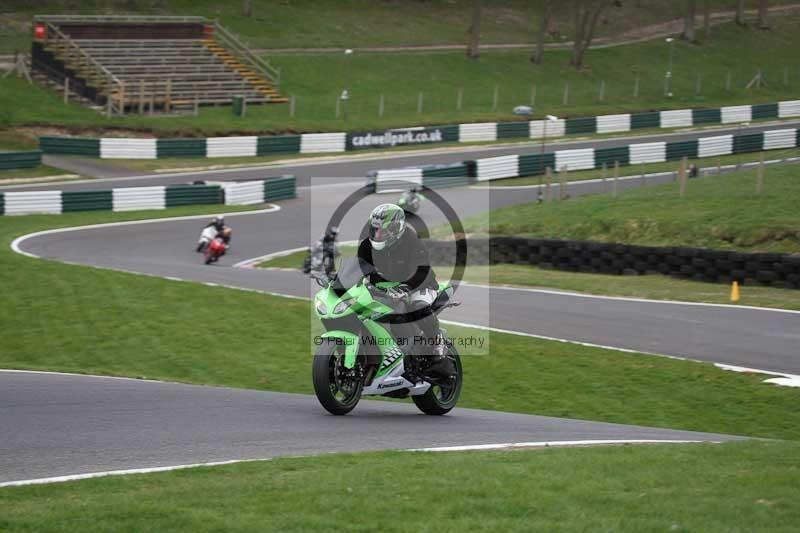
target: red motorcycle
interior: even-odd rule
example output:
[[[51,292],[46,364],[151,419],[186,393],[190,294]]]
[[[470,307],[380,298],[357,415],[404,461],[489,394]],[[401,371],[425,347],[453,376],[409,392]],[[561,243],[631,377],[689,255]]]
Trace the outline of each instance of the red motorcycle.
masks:
[[[205,251],[205,264],[207,265],[218,260],[224,254],[227,249],[227,247],[222,237],[217,237],[210,242]]]

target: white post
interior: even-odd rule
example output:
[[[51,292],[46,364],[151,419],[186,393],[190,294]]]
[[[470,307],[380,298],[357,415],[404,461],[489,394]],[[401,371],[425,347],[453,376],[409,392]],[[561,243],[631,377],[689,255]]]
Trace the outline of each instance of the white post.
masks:
[[[384,95],[383,93],[380,94],[379,103],[379,112],[378,110],[379,117],[383,117],[384,115],[385,102]]]
[[[457,95],[457,111],[461,111],[462,109],[463,97],[463,86],[459,87]]]

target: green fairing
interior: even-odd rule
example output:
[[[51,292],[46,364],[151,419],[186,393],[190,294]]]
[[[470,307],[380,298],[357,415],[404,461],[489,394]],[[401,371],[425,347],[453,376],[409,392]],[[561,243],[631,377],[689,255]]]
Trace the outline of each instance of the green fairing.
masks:
[[[327,332],[322,335],[322,339],[341,339],[345,346],[345,353],[344,366],[349,369],[354,368],[359,346],[359,339],[357,335],[346,331],[335,330]]]
[[[315,297],[315,309],[320,319],[339,319],[352,314],[356,315],[369,333],[375,340],[382,356],[397,347],[396,340],[387,328],[375,320],[393,312],[392,308],[373,298],[368,288],[361,283],[347,290],[340,298],[330,286],[326,287],[319,291]],[[355,366],[361,342],[356,332],[337,330],[331,330],[321,336],[325,339],[340,339],[345,347],[344,367],[351,370]],[[379,282],[376,286],[383,289],[399,286],[398,282]],[[349,302],[348,306],[339,313],[334,313],[335,308],[344,302]],[[451,283],[443,282],[439,284],[439,291],[443,291],[451,287]],[[379,375],[388,372],[395,365],[391,365],[387,368],[382,370]],[[321,313],[317,303],[323,304],[325,313]]]

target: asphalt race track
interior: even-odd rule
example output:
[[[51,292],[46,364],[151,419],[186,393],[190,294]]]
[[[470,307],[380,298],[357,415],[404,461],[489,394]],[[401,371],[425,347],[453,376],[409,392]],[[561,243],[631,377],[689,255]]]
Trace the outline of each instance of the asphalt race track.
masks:
[[[721,440],[721,436],[463,409],[443,418],[421,416],[413,405],[364,401],[350,417],[328,417],[313,397],[306,396],[117,379],[0,371],[0,482],[111,470],[329,452],[520,442],[608,439]],[[800,313],[583,296],[558,292],[463,285],[456,296],[465,305],[445,311],[444,320],[523,333],[800,375]],[[342,175],[322,181],[303,178],[297,199],[279,203],[281,209],[227,216],[234,230],[233,247],[217,266],[205,266],[193,247],[203,220],[185,219],[93,227],[76,231],[47,232],[18,241],[19,251],[40,257],[186,280],[218,284],[306,298],[317,288],[297,272],[232,267],[237,263],[269,253],[296,248],[318,238],[323,228],[310,213],[321,213],[323,221],[355,186],[363,182],[364,162],[334,164],[323,167]],[[457,188],[440,193],[463,216],[535,199],[536,190]],[[372,206],[394,197],[381,194],[356,206],[344,222],[345,233],[355,234]],[[152,177],[114,183],[114,187],[164,183],[177,178]],[[369,169],[410,165],[412,156],[381,162],[369,161]],[[598,183],[570,184],[571,196],[599,191]],[[431,226],[444,220],[426,201],[421,214]],[[265,172],[248,170],[225,173],[227,180],[263,176]],[[105,188],[97,184],[68,184],[60,188]],[[213,179],[196,173],[192,179]],[[268,175],[291,172],[287,168]]]
[[[0,483],[108,471],[224,461],[337,452],[519,442],[610,440],[724,441],[733,438],[728,436],[465,409],[458,409],[445,418],[421,415],[413,405],[365,400],[348,417],[327,416],[313,396],[206,387],[122,379],[48,374],[0,372]]]

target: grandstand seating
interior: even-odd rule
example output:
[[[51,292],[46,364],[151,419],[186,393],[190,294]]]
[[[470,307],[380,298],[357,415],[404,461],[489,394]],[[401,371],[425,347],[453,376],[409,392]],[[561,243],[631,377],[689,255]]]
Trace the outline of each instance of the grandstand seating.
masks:
[[[250,51],[221,26],[193,18],[182,24],[169,17],[123,17],[37,17],[34,24],[46,24],[43,39],[39,29],[35,34],[32,55],[33,71],[63,84],[68,77],[74,92],[111,112],[142,112],[156,110],[170,111],[177,108],[210,105],[230,104],[234,95],[242,95],[248,103],[280,103],[288,101],[276,91],[280,74]]]

